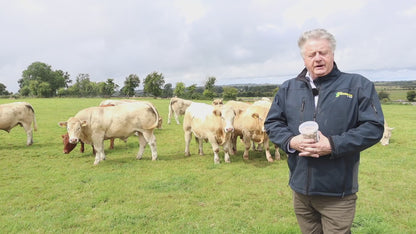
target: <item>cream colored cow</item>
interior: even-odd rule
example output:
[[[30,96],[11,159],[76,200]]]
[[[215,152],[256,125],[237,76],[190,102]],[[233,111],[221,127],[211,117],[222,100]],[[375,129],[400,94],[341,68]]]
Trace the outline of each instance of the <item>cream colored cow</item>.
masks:
[[[274,162],[270,152],[269,142],[269,138],[264,128],[264,122],[270,108],[271,102],[264,100],[254,102],[252,105],[251,105],[243,112],[235,118],[234,124],[236,136],[235,137],[239,136],[243,141],[245,148],[243,156],[244,159],[249,159],[249,150],[252,144],[250,143],[259,143],[257,144],[262,145],[265,151],[266,157],[269,162]],[[280,154],[276,145],[275,146],[275,159],[280,161]]]
[[[173,115],[174,113],[174,117],[178,125],[179,124],[180,124],[179,120],[179,116],[182,115],[184,115],[187,108],[191,105],[192,101],[176,97],[172,97],[170,100],[169,107],[168,120],[168,124],[172,123],[171,122],[172,113]]]
[[[231,133],[234,131],[233,122],[235,117],[235,113],[233,109],[225,106],[217,107],[203,103],[197,103],[193,102],[187,109],[185,113],[183,125],[185,144],[185,156],[190,156],[189,146],[193,133],[199,144],[199,154],[203,156],[203,141],[206,140],[211,144],[214,155],[214,163],[219,164],[220,160],[218,155],[219,151],[219,146],[223,146],[225,162],[230,163],[230,158],[229,154]]]
[[[386,120],[384,123],[384,129],[383,136],[380,140],[380,143],[384,146],[388,145],[392,134],[392,130],[395,129],[388,126]]]
[[[9,132],[16,126],[19,125],[24,128],[27,136],[27,140],[26,145],[33,145],[33,139],[32,122],[33,124],[33,130],[36,131],[37,129],[37,125],[36,121],[35,112],[31,104],[24,102],[13,102],[15,103],[1,104],[0,107],[0,129]]]
[[[96,151],[94,165],[105,159],[104,147],[103,143],[105,139],[115,138],[126,139],[132,135],[138,135],[139,141],[139,150],[136,158],[141,160],[146,144],[149,144],[152,154],[152,160],[157,160],[156,139],[153,132],[158,125],[159,117],[158,113],[154,106],[144,102],[133,102],[121,105],[105,107],[89,107],[78,112],[74,117],[70,117],[66,122],[60,122],[59,125],[63,127],[66,126],[69,136],[70,143],[76,143],[82,141],[87,144],[91,144]]]

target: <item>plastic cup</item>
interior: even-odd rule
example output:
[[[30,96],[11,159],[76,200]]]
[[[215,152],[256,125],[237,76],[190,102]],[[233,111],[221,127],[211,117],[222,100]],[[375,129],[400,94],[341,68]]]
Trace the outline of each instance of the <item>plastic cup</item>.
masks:
[[[318,140],[319,142],[319,137],[318,132],[319,126],[317,122],[313,121],[307,121],[299,125],[299,131],[302,135],[304,139],[314,139],[316,143]]]

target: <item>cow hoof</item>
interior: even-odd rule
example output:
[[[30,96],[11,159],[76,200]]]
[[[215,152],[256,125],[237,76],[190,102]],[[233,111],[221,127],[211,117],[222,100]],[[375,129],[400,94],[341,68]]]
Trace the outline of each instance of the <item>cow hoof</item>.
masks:
[[[271,158],[266,159],[269,161],[267,162],[273,162],[275,161]]]
[[[98,165],[99,163],[99,161],[94,161],[94,165]]]

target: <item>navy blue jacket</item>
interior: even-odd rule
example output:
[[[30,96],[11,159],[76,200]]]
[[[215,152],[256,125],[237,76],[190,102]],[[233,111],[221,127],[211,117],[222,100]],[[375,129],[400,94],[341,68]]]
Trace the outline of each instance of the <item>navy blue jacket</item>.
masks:
[[[305,69],[295,78],[284,82],[279,89],[274,99],[264,125],[271,141],[281,147],[288,155],[288,164],[290,172],[289,186],[296,192],[307,195],[344,196],[358,192],[358,170],[361,151],[379,142],[383,134],[384,128],[384,118],[378,96],[373,83],[361,75],[340,72],[334,62],[334,67],[330,74],[316,79],[314,83],[319,91],[319,97],[317,106],[315,110],[314,98],[311,86],[305,77],[307,71]],[[332,154],[317,158],[297,156],[299,152],[291,153],[287,150],[290,139],[299,134],[298,127],[302,122],[315,120],[319,125],[319,130],[329,139],[332,149]]]

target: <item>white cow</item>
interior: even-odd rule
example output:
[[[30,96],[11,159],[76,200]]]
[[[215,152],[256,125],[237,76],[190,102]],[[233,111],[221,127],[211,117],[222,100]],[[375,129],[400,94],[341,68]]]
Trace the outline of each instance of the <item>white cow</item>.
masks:
[[[384,129],[383,136],[380,140],[381,144],[382,145],[384,146],[389,144],[389,141],[391,137],[392,133],[392,130],[395,129],[388,126],[386,120],[384,123]]]
[[[15,103],[1,104],[0,107],[0,129],[9,132],[13,128],[18,125],[24,128],[27,136],[27,144],[28,146],[33,144],[33,139],[32,122],[33,124],[33,130],[37,132],[37,126],[35,114],[34,110],[31,104],[24,102],[13,102]]]
[[[179,120],[179,116],[182,115],[184,115],[187,108],[191,105],[192,101],[179,98],[175,97],[172,97],[170,100],[169,107],[168,120],[168,124],[172,123],[171,122],[171,117],[173,113],[174,115],[174,117],[178,125],[179,124],[180,124]]]
[[[63,127],[66,126],[71,143],[76,143],[80,140],[87,144],[91,144],[96,151],[94,165],[105,159],[104,147],[103,143],[105,139],[115,138],[126,139],[133,134],[138,135],[139,141],[139,150],[136,158],[141,160],[146,144],[149,144],[152,152],[152,160],[157,160],[156,139],[153,133],[155,128],[158,126],[159,116],[157,111],[154,106],[147,103],[139,102],[134,102],[121,105],[105,107],[92,107],[84,109],[78,112],[74,117],[70,117],[67,122],[60,122],[59,125]]]
[[[211,144],[214,155],[214,163],[218,164],[220,161],[218,154],[219,150],[219,146],[223,146],[224,152],[225,153],[224,158],[225,162],[230,163],[230,158],[229,154],[230,146],[230,140],[231,134],[234,130],[233,123],[235,117],[235,113],[233,109],[225,106],[217,107],[203,103],[197,103],[193,102],[187,109],[185,113],[183,125],[185,144],[185,156],[190,156],[189,146],[193,133],[199,144],[199,154],[203,156],[203,141],[206,140]]]

